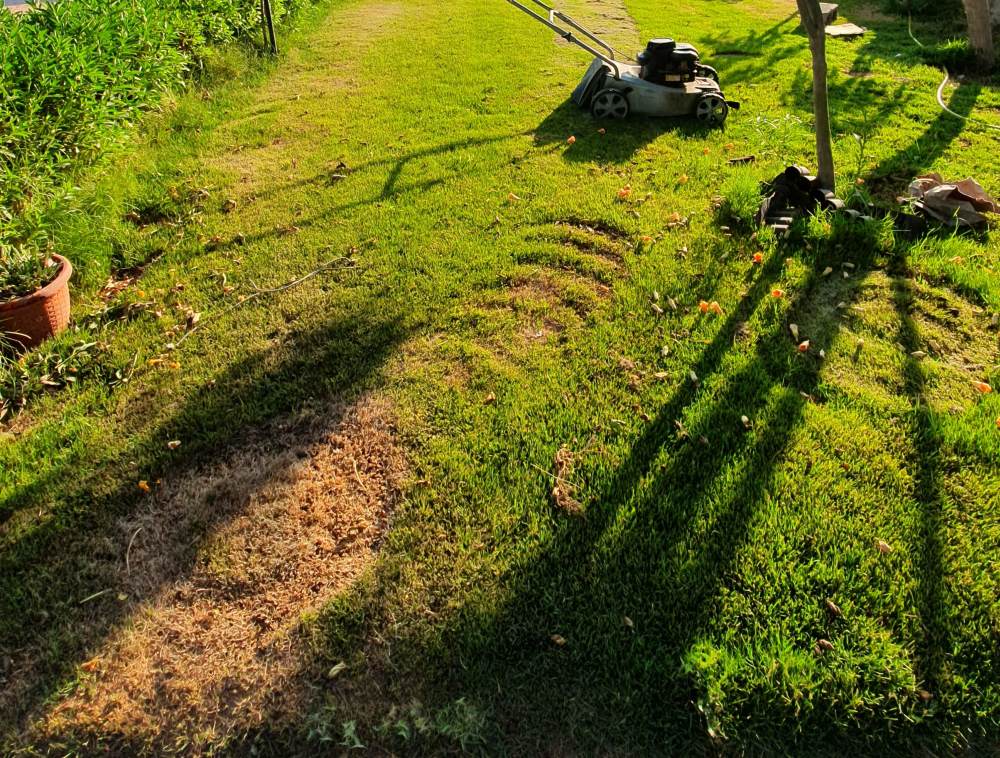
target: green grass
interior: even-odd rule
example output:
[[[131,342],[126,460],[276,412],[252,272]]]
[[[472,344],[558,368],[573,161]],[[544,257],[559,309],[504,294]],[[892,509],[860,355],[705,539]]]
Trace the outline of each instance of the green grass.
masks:
[[[1000,544],[1000,401],[975,391],[972,381],[1000,382],[994,314],[1000,309],[996,237],[898,240],[882,225],[815,219],[791,243],[722,233],[713,198],[723,193],[743,217],[754,180],[768,179],[789,162],[810,163],[808,56],[787,6],[760,0],[734,5],[701,1],[668,13],[652,0],[625,0],[639,34],[617,33],[625,49],[664,32],[694,42],[720,70],[727,95],[745,104],[723,132],[643,119],[599,127],[565,100],[587,62],[504,3],[342,0],[310,15],[278,64],[239,83],[251,62],[230,60],[232,79],[194,89],[83,189],[58,226],[58,249],[74,259],[76,328],[50,349],[97,342],[96,369],[60,393],[37,395],[5,432],[0,455],[0,658],[30,662],[30,687],[0,703],[6,745],[24,744],[25,725],[86,681],[79,668],[146,598],[116,596],[115,520],[142,506],[137,481],[170,478],[240,443],[242,430],[285,416],[317,398],[375,392],[392,399],[413,475],[374,570],[307,622],[313,646],[300,678],[313,695],[296,723],[266,723],[215,748],[297,754],[359,744],[400,752],[619,753],[876,751],[897,754],[995,746],[1000,718],[1000,580],[994,567]],[[925,170],[993,182],[996,138],[988,129],[940,113],[933,98],[941,74],[925,65],[902,20],[873,17],[849,2],[845,13],[872,28],[859,43],[830,43],[836,150],[843,188],[861,178],[873,197],[889,199]],[[63,750],[177,749],[176,735],[60,734]],[[967,79],[949,92],[952,109],[998,123],[996,80]],[[341,254],[358,265],[229,312],[234,297],[292,279]],[[562,446],[577,454],[569,478],[585,514],[573,517],[551,503],[553,459]],[[110,274],[138,273],[142,276],[106,303],[97,293]],[[957,24],[915,25],[921,39],[939,43],[961,33]],[[189,313],[200,312],[203,328],[178,346]],[[752,168],[729,168],[728,157],[756,154]],[[340,660],[349,666],[332,685],[322,675]],[[701,315],[698,301],[718,301],[723,315]]]

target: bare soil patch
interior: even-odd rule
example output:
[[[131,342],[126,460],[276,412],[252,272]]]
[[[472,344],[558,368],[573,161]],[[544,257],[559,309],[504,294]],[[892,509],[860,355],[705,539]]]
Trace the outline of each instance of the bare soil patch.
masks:
[[[309,691],[301,675],[310,662],[301,619],[350,585],[372,561],[397,500],[405,470],[403,455],[396,445],[390,410],[385,402],[366,397],[353,405],[322,405],[256,431],[244,444],[197,468],[161,482],[142,509],[121,522],[115,539],[122,561],[119,571],[124,594],[139,599],[128,623],[107,640],[81,668],[77,689],[42,716],[33,730],[45,743],[68,736],[89,742],[101,736],[159,751],[186,744],[186,750],[217,744],[267,721],[271,727],[291,717]]]

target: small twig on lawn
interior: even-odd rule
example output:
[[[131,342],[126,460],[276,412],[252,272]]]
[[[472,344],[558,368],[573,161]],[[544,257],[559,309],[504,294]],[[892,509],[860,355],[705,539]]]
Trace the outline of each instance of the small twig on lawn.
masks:
[[[528,464],[540,472],[549,477],[555,481],[568,485],[572,487],[577,487],[574,483],[560,477],[548,471],[533,463]]]
[[[132,548],[134,542],[139,533],[142,531],[143,527],[141,525],[133,534],[128,544],[125,557],[126,563],[127,575],[130,576],[130,552]]]
[[[189,330],[176,342],[178,346],[203,327],[207,321],[226,314],[262,296],[283,292],[298,286],[326,271],[336,268],[352,268],[356,266],[356,262],[348,256],[342,256],[325,263],[302,276],[277,287],[266,289],[257,288],[254,284],[254,292],[242,298],[228,307],[209,315]]]
[[[79,601],[79,604],[82,605],[86,603],[113,591],[109,588],[93,594]]]
[[[359,485],[366,494],[370,494],[367,488],[361,478],[359,472],[356,460],[352,457],[351,459],[356,479]]]

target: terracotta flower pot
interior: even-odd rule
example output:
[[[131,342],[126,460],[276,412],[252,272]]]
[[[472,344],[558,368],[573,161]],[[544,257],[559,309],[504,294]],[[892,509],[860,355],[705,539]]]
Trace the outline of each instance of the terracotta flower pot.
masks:
[[[0,329],[6,338],[25,349],[36,346],[49,337],[59,333],[68,326],[70,315],[70,298],[68,285],[72,272],[72,266],[68,260],[58,255],[52,255],[60,269],[53,281],[29,295],[0,303]]]

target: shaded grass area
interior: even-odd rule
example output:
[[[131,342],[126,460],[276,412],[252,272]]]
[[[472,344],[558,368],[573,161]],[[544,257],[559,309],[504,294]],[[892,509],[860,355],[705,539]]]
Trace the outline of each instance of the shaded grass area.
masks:
[[[808,53],[785,7],[767,2],[677,9],[665,31],[659,7],[645,0],[627,2],[642,37],[671,33],[697,43],[744,108],[723,133],[649,120],[599,126],[564,102],[584,63],[503,4],[474,8],[493,32],[485,37],[439,4],[359,1],[328,4],[274,73],[254,83],[191,93],[109,174],[95,178],[61,228],[62,245],[76,251],[78,314],[125,306],[128,319],[96,319],[102,365],[134,368],[114,387],[94,380],[36,402],[6,430],[0,454],[0,710],[6,744],[83,752],[193,749],[307,753],[361,745],[406,752],[477,750],[518,753],[843,750],[938,751],[995,744],[1000,691],[994,655],[998,623],[998,404],[972,385],[997,379],[995,240],[935,238],[903,244],[884,226],[815,219],[790,244],[722,232],[710,199],[725,187],[771,176],[786,162],[809,162]],[[146,600],[120,595],[111,582],[124,557],[109,550],[106,535],[143,501],[136,483],[179,476],[223,449],[239,449],[243,435],[322,397],[352,397],[365,390],[392,398],[413,477],[375,569],[304,624],[313,642],[300,674],[311,707],[296,720],[234,725],[223,742],[206,746],[196,731],[102,733],[87,726],[46,731],[47,713],[96,674],[83,667]],[[888,198],[920,170],[989,177],[995,139],[985,129],[938,115],[932,96],[940,78],[908,48],[904,22],[873,17],[862,43],[831,45],[838,156],[846,183],[862,177],[875,195]],[[278,296],[226,312],[239,296],[290,280],[339,255],[356,265]],[[641,45],[620,5],[574,5],[628,48]],[[997,89],[985,81],[964,83],[951,94],[953,108],[990,118]],[[583,516],[555,507],[554,485],[569,486]],[[751,152],[759,159],[738,181],[726,158]],[[385,52],[435,66],[385,67]],[[178,343],[195,312],[205,321],[199,332]],[[723,315],[701,315],[700,300],[719,302]]]

